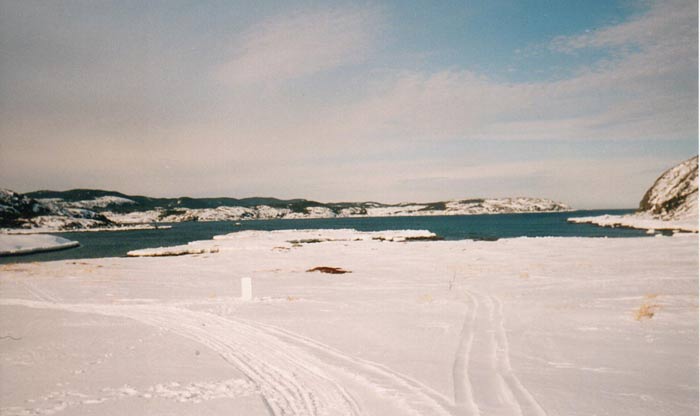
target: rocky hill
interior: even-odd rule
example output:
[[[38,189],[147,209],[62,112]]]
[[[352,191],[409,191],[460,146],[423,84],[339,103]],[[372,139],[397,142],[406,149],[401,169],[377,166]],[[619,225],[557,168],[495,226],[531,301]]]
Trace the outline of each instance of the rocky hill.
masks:
[[[639,205],[639,210],[665,220],[681,219],[690,217],[697,218],[698,214],[698,155],[666,171],[658,178],[650,189],[646,192]]]
[[[7,228],[29,228],[46,226],[49,220],[54,221],[57,229],[77,228],[191,221],[235,221],[253,219],[286,219],[309,218],[361,217],[455,215],[549,212],[566,211],[571,210],[568,206],[548,199],[520,197],[515,198],[469,199],[422,203],[385,204],[374,202],[358,202],[324,203],[303,199],[285,200],[259,197],[239,199],[231,198],[154,198],[143,196],[133,196],[111,191],[84,189],[66,191],[37,191],[23,195],[4,190],[6,202],[0,209],[0,226]],[[76,219],[91,219],[94,223],[87,223]],[[61,216],[65,224],[60,223]]]
[[[466,215],[564,211],[571,210],[568,206],[548,199],[520,197],[522,198],[476,199],[448,201],[429,203],[407,203],[392,205],[373,202],[349,203],[321,203],[298,199],[294,204],[286,204],[247,206],[221,206],[214,208],[158,208],[151,210],[125,213],[113,212],[102,212],[106,217],[115,222],[127,224],[157,222],[208,221],[233,221],[255,219],[343,218],[348,217],[426,216],[445,215]]]
[[[103,215],[81,206],[71,206],[58,202],[37,200],[28,196],[5,189],[0,189],[0,228],[25,229],[55,229],[64,230],[85,229],[101,227],[108,227],[115,224]]]
[[[587,217],[569,218],[568,222],[581,223],[587,223],[609,227],[623,227],[647,229],[651,235],[658,230],[666,230],[698,232],[698,155],[669,169],[662,174],[647,191],[640,202],[637,213],[630,215],[606,215],[594,217]]]

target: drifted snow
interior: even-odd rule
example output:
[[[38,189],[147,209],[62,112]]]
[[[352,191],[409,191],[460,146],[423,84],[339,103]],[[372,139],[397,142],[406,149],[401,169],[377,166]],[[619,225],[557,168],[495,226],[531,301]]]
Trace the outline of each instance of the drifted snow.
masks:
[[[187,245],[194,249],[219,248],[218,252],[164,258],[115,258],[65,262],[7,265],[0,267],[0,330],[3,348],[0,374],[12,383],[0,390],[0,413],[10,415],[55,413],[117,415],[173,414],[314,415],[659,415],[698,415],[698,240],[696,234],[659,238],[607,239],[568,238],[506,239],[493,242],[463,241],[401,242],[424,231],[365,233],[348,230],[311,230],[307,231],[241,232]],[[241,277],[252,277],[254,301],[239,300]],[[305,271],[317,266],[340,267],[352,273],[332,276]],[[638,313],[645,306],[654,313],[650,318]]]
[[[39,252],[59,250],[79,246],[78,242],[72,241],[61,237],[44,234],[22,235],[14,235],[0,234],[0,256],[26,254]]]

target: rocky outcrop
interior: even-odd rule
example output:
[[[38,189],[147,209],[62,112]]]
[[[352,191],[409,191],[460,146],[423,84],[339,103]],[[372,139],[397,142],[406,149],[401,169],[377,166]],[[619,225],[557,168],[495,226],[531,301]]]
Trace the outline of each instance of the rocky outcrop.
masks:
[[[664,220],[673,220],[698,216],[698,155],[666,171],[658,178],[650,189],[646,192],[639,205],[639,211],[647,213]]]
[[[114,224],[101,214],[88,209],[76,207],[74,208],[50,201],[39,201],[26,195],[5,189],[0,189],[0,228],[25,229],[33,229],[44,228],[52,230],[75,230],[109,226]]]
[[[659,177],[645,194],[640,202],[638,211],[630,215],[607,215],[591,217],[581,217],[569,218],[568,221],[574,223],[588,223],[606,227],[623,227],[649,230],[648,234],[653,234],[657,231],[662,230],[693,232],[698,233],[698,155],[666,171]]]
[[[51,213],[50,209],[34,199],[12,191],[4,189],[0,189],[0,227],[17,227],[21,226],[24,220],[41,215],[47,215]]]

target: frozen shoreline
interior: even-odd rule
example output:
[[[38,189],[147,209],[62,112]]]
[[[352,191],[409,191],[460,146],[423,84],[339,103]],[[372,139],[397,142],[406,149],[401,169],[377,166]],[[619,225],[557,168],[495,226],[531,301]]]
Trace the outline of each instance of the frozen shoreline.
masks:
[[[244,231],[183,246],[202,253],[172,257],[112,258],[0,266],[0,333],[6,336],[0,372],[14,383],[0,392],[0,412],[4,415],[65,412],[72,414],[244,414],[252,416],[275,414],[435,415],[456,416],[471,412],[506,415],[578,414],[695,415],[698,410],[698,268],[697,233],[671,237],[612,239],[574,238],[504,239],[496,241],[406,241],[406,237],[421,237],[421,231],[364,233],[348,230]],[[241,277],[252,278],[253,301],[241,301]],[[336,267],[351,272],[343,275],[308,271],[320,267]]]
[[[79,229],[66,229],[46,228],[16,229],[8,228],[0,229],[0,235],[27,235],[53,233],[71,233],[94,232],[108,232],[129,231],[148,230],[169,229],[173,227],[169,225],[132,224],[110,227],[98,227]]]
[[[59,237],[45,234],[25,235],[14,235],[0,234],[0,256],[14,256],[53,251],[63,250],[80,246],[78,242],[72,241]]]
[[[683,231],[688,232],[698,233],[698,221],[697,217],[677,220],[663,220],[655,218],[648,214],[638,213],[640,214],[622,215],[606,215],[590,217],[575,217],[567,219],[568,222],[575,223],[587,223],[605,227],[624,227],[651,230]]]

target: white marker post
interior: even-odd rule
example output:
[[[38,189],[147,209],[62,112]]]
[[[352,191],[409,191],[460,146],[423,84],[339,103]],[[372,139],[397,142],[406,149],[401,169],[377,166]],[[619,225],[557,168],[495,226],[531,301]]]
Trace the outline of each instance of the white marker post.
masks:
[[[251,301],[252,299],[252,281],[250,277],[243,277],[245,278],[241,278],[241,300],[246,301]]]

